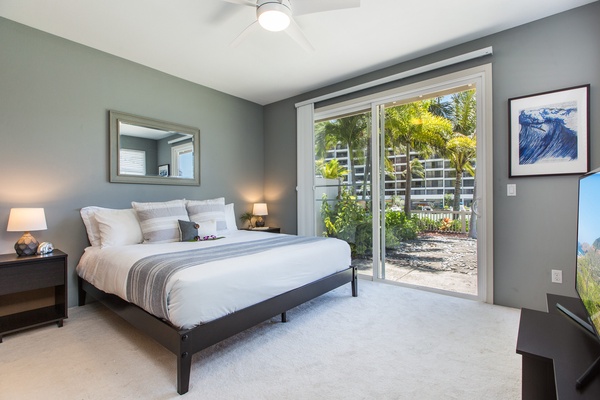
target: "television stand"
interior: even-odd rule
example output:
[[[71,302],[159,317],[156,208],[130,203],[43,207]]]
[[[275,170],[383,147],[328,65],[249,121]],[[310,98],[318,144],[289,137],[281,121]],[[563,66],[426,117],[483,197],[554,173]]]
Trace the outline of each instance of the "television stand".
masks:
[[[517,353],[522,355],[522,400],[538,399],[542,400],[555,399],[600,399],[600,378],[590,379],[583,390],[577,390],[576,382],[580,375],[600,357],[600,343],[595,339],[563,316],[554,305],[560,303],[580,318],[585,318],[585,312],[581,303],[580,299],[554,295],[547,295],[548,312],[541,312],[522,308],[517,344]]]
[[[583,390],[588,382],[600,372],[600,357],[598,357],[586,370],[576,381],[576,390]],[[556,303],[556,308],[573,321],[579,326],[586,332],[592,335],[593,338],[596,339],[596,335],[594,330],[592,326],[588,323],[572,312],[567,308],[563,306],[559,303]]]

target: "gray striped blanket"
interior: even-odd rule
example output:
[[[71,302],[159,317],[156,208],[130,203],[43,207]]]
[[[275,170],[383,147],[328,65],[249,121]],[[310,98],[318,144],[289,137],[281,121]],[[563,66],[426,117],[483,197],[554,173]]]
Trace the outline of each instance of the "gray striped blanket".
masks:
[[[168,319],[166,286],[169,279],[174,273],[200,264],[204,264],[209,262],[264,252],[277,247],[308,243],[327,239],[322,237],[310,237],[277,235],[272,238],[240,243],[235,243],[205,248],[201,248],[185,251],[153,255],[138,260],[129,271],[127,282],[127,297],[129,301],[145,309],[154,315],[160,318]]]

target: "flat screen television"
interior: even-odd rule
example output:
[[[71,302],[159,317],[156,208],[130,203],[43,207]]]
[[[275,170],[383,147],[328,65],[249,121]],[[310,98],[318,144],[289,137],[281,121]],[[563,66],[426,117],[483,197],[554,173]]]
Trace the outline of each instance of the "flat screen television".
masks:
[[[589,321],[596,335],[600,338],[600,219],[600,170],[596,170],[582,176],[579,181],[578,223],[576,281],[576,289],[588,314]]]
[[[577,293],[581,299],[587,314],[587,321],[580,319],[560,305],[556,306],[600,341],[600,168],[579,177],[577,240],[576,275],[575,284]],[[576,382],[577,389],[582,389],[589,380],[598,376],[600,369],[600,358],[598,358]]]

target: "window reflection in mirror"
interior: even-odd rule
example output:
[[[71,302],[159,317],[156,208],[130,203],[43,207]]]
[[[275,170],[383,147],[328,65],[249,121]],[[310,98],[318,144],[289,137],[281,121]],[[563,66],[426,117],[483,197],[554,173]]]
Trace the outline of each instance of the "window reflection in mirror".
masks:
[[[199,131],[195,128],[112,111],[110,111],[111,171],[111,182],[141,183],[183,185],[199,185]]]

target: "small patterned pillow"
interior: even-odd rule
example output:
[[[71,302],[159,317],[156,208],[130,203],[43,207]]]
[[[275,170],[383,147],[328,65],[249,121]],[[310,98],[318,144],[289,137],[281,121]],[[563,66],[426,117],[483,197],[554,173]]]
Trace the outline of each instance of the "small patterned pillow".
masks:
[[[178,221],[180,220],[189,221],[189,219],[185,205],[185,200],[175,200],[166,202],[155,202],[145,203],[131,202],[137,214],[143,236],[144,243],[162,243],[175,242],[180,240],[180,235]]]
[[[213,239],[217,239],[216,223],[215,221],[211,221],[200,224],[195,222],[179,220],[180,241],[199,241]]]

